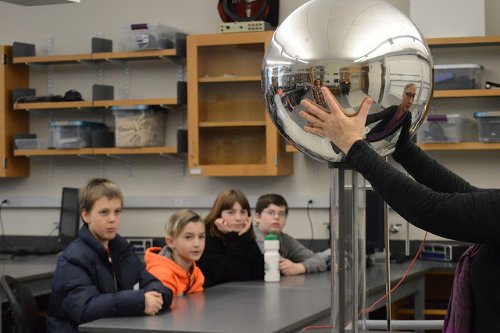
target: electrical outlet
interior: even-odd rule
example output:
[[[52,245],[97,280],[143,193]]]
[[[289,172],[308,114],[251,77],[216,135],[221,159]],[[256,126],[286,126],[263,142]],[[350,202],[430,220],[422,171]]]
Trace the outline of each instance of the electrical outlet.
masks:
[[[311,199],[308,200],[308,205],[312,205],[313,204],[313,200]]]
[[[0,203],[0,206],[7,206],[8,204],[8,200],[7,199],[3,199]]]

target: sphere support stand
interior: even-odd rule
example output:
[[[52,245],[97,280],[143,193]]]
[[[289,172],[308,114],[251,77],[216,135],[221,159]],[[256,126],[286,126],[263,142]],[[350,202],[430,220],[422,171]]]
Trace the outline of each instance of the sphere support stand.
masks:
[[[332,293],[331,320],[333,328],[332,332],[342,333],[347,332],[364,332],[366,328],[364,308],[366,310],[366,263],[365,242],[366,238],[365,227],[365,198],[366,194],[365,179],[356,172],[346,169],[345,163],[329,163],[331,174],[330,201],[330,236],[332,253],[331,258],[331,275]],[[348,185],[346,179],[350,180]]]

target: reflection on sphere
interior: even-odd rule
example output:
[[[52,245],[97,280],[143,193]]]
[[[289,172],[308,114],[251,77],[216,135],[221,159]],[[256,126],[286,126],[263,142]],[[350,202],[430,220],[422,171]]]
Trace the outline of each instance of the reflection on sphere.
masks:
[[[386,156],[394,150],[404,119],[411,117],[410,134],[414,133],[427,113],[432,93],[432,57],[423,37],[413,23],[397,9],[381,0],[311,0],[293,12],[276,30],[265,55],[262,71],[262,89],[269,115],[282,135],[300,151],[317,160],[328,162],[338,162],[344,158],[344,154],[327,139],[303,131],[306,121],[299,115],[301,99],[307,98],[328,109],[320,87],[328,86],[348,115],[357,112],[364,97],[369,95],[374,101],[370,110],[365,131],[367,140],[380,155]]]

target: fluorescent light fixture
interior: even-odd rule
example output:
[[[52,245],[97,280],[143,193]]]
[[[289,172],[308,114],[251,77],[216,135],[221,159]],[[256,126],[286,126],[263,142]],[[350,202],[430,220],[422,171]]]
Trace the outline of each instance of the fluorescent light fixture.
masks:
[[[54,4],[75,3],[80,3],[80,0],[0,0],[1,1],[19,5],[28,6],[51,5]]]

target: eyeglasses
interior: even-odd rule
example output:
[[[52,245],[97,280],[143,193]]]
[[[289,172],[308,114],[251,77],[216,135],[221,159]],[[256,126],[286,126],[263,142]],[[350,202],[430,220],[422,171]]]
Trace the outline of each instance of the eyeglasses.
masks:
[[[226,210],[224,210],[220,213],[222,214],[226,214],[230,216],[234,216],[238,213],[242,216],[248,216],[249,214],[248,210],[244,209],[240,210],[230,209]]]
[[[283,218],[287,217],[287,212],[285,211],[266,210],[265,210],[263,212],[268,215],[274,217],[274,216],[278,216],[279,218]]]
[[[412,98],[414,99],[416,95],[416,94],[408,92],[405,92],[405,96],[408,98]]]

